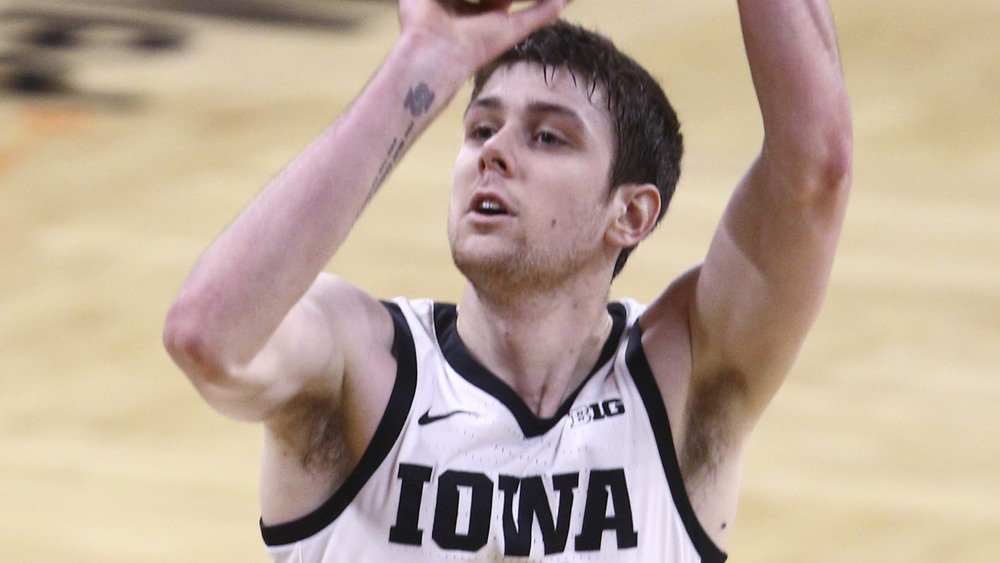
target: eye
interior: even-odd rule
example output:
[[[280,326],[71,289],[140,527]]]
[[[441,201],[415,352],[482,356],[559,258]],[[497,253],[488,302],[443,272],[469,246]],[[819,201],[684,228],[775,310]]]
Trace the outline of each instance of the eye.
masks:
[[[541,130],[534,135],[534,139],[538,144],[550,146],[558,146],[566,144],[565,140],[557,134],[548,130]]]
[[[480,141],[488,140],[494,133],[494,128],[488,125],[480,123],[470,126],[467,132],[466,137],[471,140]]]

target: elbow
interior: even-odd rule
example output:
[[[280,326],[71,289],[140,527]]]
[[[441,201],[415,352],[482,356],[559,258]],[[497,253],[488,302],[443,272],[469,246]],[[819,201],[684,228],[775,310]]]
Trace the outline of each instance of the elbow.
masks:
[[[845,190],[849,188],[853,165],[853,131],[849,111],[845,111],[845,115],[827,135],[826,148],[826,155],[822,162],[822,176],[825,180],[824,184],[829,188],[840,190]]]
[[[850,187],[853,163],[853,128],[850,104],[845,91],[835,96],[826,96],[796,114],[796,118],[783,120],[766,127],[762,156],[767,173],[776,188],[792,199],[811,204],[843,199]]]
[[[239,364],[230,360],[231,354],[226,348],[220,331],[216,330],[203,312],[205,308],[178,300],[171,307],[166,316],[162,333],[163,346],[176,364],[182,370],[201,397],[211,407],[225,416],[238,420],[249,421],[260,421],[268,417],[269,405],[262,402],[260,387],[253,384]]]
[[[853,143],[850,131],[833,135],[826,143],[825,151],[820,158],[816,159],[813,169],[804,183],[806,200],[814,201],[841,200],[846,196],[851,184],[853,163]]]
[[[785,179],[778,185],[783,185],[792,199],[806,205],[823,205],[836,202],[844,203],[851,185],[853,162],[853,138],[849,118],[843,124],[835,123],[811,138],[801,139],[792,145],[792,149],[783,152],[783,158],[771,161],[778,166],[776,177]]]
[[[213,338],[205,320],[197,308],[178,300],[171,307],[167,314],[162,334],[162,341],[164,347],[173,360],[197,387],[201,388],[203,384],[222,383],[228,370],[223,369],[219,348]]]
[[[853,164],[853,131],[850,108],[847,100],[843,99],[837,110],[829,116],[824,127],[820,129],[817,142],[819,148],[812,159],[812,169],[809,180],[805,183],[808,191],[824,198],[830,194],[843,196],[849,190],[851,181]]]

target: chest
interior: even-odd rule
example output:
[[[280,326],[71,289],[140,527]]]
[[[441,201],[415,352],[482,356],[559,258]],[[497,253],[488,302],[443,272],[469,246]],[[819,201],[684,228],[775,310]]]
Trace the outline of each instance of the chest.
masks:
[[[474,552],[495,547],[508,556],[533,553],[594,552],[635,548],[646,515],[659,511],[648,505],[651,498],[656,504],[669,495],[649,422],[638,394],[610,373],[599,374],[555,420],[529,420],[496,396],[462,380],[452,381],[443,374],[439,385],[417,402],[401,438],[396,462],[384,476],[395,511],[390,534],[391,542],[419,546],[429,542],[444,550]]]

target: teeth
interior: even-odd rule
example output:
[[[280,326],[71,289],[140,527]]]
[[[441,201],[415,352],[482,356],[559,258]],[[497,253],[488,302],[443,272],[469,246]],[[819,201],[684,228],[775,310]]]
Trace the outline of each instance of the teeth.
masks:
[[[478,205],[478,210],[483,213],[490,214],[500,214],[505,212],[505,210],[501,204],[495,200],[488,199],[481,201]]]

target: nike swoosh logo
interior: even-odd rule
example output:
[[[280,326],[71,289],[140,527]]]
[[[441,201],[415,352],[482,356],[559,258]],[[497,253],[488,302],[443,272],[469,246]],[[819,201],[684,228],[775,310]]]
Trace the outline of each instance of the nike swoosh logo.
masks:
[[[473,412],[462,410],[457,410],[448,412],[438,415],[431,415],[429,409],[422,415],[421,415],[417,421],[419,425],[427,425],[448,418],[457,414],[468,414],[473,415]]]

